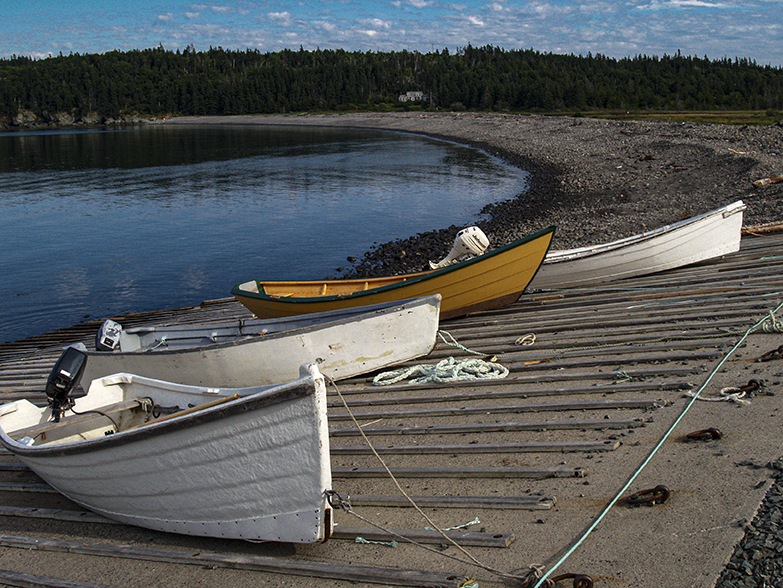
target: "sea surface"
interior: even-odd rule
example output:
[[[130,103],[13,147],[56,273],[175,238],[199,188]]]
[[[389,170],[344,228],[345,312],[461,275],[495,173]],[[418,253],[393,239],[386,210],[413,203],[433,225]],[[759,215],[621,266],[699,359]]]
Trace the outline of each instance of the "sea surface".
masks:
[[[232,286],[250,279],[317,279],[337,275],[350,266],[347,257],[359,257],[378,244],[440,228],[475,224],[484,205],[524,193],[528,174],[480,151],[456,144],[408,134],[361,130],[284,127],[150,125],[142,127],[0,132],[0,342],[12,341],[90,320],[106,318],[127,312],[169,308],[229,297]]]

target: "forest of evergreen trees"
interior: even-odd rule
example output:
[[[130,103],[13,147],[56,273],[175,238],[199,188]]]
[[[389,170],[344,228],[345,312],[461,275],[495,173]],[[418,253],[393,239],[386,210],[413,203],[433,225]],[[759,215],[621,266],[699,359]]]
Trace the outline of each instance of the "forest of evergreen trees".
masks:
[[[45,122],[55,113],[68,113],[78,120],[90,114],[102,120],[131,115],[224,115],[412,108],[511,112],[646,111],[783,110],[783,67],[760,66],[746,59],[711,60],[683,55],[613,59],[598,55],[577,56],[539,53],[533,50],[505,50],[490,46],[476,48],[470,46],[452,53],[447,50],[424,53],[404,51],[387,53],[332,50],[263,52],[221,49],[172,51],[162,48],[33,59],[18,56],[0,60],[0,119],[12,125],[20,113],[28,113]],[[401,103],[398,97],[408,91],[421,91],[429,98],[425,103]]]

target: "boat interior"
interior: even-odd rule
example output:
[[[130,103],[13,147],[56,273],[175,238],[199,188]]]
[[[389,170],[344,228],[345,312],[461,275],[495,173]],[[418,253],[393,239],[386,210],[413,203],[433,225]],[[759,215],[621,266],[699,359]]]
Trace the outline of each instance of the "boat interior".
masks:
[[[386,286],[405,281],[421,274],[407,274],[403,275],[367,279],[345,280],[307,281],[282,281],[264,282],[252,281],[239,286],[240,290],[252,293],[262,293],[276,297],[290,297],[299,298],[348,295],[357,292]]]
[[[53,421],[53,411],[49,406],[39,407],[26,400],[20,400],[3,406],[0,415],[0,428],[11,438],[27,446],[42,446],[98,438],[126,431],[203,410],[239,398],[239,394],[228,395],[218,389],[211,389],[207,392],[199,393],[189,390],[157,390],[145,382],[146,378],[127,374],[118,374],[94,381],[88,394],[75,400],[70,408],[63,409],[61,417]]]

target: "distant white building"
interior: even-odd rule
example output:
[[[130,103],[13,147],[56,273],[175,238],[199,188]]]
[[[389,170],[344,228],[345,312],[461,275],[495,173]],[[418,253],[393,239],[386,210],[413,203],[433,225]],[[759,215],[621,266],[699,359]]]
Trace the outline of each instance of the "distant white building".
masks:
[[[419,91],[409,91],[404,94],[400,94],[399,99],[400,102],[415,101],[426,101],[427,97],[423,92]]]

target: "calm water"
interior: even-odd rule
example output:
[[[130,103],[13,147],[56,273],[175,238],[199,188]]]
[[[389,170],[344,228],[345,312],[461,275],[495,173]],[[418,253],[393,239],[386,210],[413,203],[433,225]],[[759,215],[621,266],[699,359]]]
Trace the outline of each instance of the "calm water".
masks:
[[[350,256],[358,257],[377,244],[452,225],[465,226],[475,223],[484,204],[513,197],[525,189],[527,174],[481,152],[445,142],[405,134],[336,129],[261,127],[180,127],[155,126],[142,128],[0,133],[0,276],[0,342],[11,341],[74,324],[82,320],[104,318],[122,313],[197,304],[204,300],[228,297],[234,284],[253,278],[314,279],[338,275]]]

